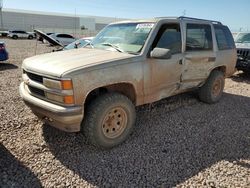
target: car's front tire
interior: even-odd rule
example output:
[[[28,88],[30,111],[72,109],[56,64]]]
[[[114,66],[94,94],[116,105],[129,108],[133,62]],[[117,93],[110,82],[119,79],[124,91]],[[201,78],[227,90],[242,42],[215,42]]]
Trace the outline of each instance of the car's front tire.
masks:
[[[12,36],[12,38],[16,40],[17,38],[18,40],[18,36],[16,35]]]
[[[223,72],[222,72],[218,70],[215,70],[211,72],[211,73],[205,84],[199,89],[199,96],[200,100],[206,103],[212,104],[217,102],[221,99],[223,92],[225,84],[225,80]]]
[[[125,141],[132,131],[135,121],[136,115],[135,108],[132,102],[125,96],[121,94],[117,93],[107,93],[98,97],[92,101],[86,110],[86,114],[85,118],[83,122],[83,130],[85,135],[90,143],[96,147],[108,149],[118,145]]]

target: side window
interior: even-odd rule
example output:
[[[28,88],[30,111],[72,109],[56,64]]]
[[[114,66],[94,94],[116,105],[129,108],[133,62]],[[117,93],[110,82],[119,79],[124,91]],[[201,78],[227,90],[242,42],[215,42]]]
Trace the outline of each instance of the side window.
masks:
[[[181,33],[179,24],[166,24],[161,27],[157,35],[152,47],[155,48],[155,47],[160,48],[170,49],[172,54],[181,53],[182,46]]]
[[[62,38],[69,38],[73,39],[74,38],[70,35],[64,34],[58,34],[57,37]]]
[[[235,44],[231,33],[229,29],[225,26],[221,25],[214,25],[216,38],[219,51],[220,50],[234,49],[235,48]]]
[[[187,30],[186,47],[186,51],[202,51],[213,50],[213,42],[212,37],[211,26],[210,25],[198,24],[187,24]]]

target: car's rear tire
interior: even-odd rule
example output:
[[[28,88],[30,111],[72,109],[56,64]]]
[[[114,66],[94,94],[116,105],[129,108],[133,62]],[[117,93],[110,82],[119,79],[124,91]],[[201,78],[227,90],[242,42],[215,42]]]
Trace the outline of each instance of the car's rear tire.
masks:
[[[131,134],[135,121],[136,114],[134,105],[127,97],[121,94],[117,93],[107,93],[98,97],[92,101],[89,105],[86,110],[86,115],[82,124],[84,133],[89,143],[97,147],[106,149],[111,148],[120,144],[125,141],[127,137]]]
[[[206,103],[210,104],[218,102],[221,99],[223,92],[225,84],[225,80],[223,72],[222,72],[218,70],[215,70],[211,72],[211,73],[205,84],[199,89],[199,96],[200,100]]]
[[[16,35],[15,34],[12,38],[16,40],[17,38],[18,40],[18,36]]]
[[[29,34],[28,39],[32,40],[34,38],[31,34],[30,36]]]

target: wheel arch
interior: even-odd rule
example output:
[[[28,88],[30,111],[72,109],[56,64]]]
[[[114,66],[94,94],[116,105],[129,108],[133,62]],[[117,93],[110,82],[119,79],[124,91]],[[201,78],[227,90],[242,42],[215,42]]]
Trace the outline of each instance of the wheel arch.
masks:
[[[227,69],[225,65],[220,65],[222,66],[215,67],[210,73],[210,74],[215,70],[221,71],[224,75],[225,78]]]
[[[132,103],[136,105],[137,103],[137,99],[136,90],[133,84],[128,82],[124,82],[120,83],[116,83],[108,85],[102,86],[95,88],[88,92],[88,93],[85,98],[84,107],[85,108],[90,102],[91,101],[100,95],[101,95],[108,92],[116,92],[124,95],[128,97],[132,102]]]

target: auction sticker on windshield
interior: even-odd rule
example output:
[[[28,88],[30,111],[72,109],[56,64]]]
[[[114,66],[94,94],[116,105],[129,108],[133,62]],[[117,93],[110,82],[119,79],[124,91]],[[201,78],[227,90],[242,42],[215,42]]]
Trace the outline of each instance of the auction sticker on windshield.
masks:
[[[136,29],[152,29],[154,25],[153,23],[141,23],[143,24],[138,24],[136,27]]]

